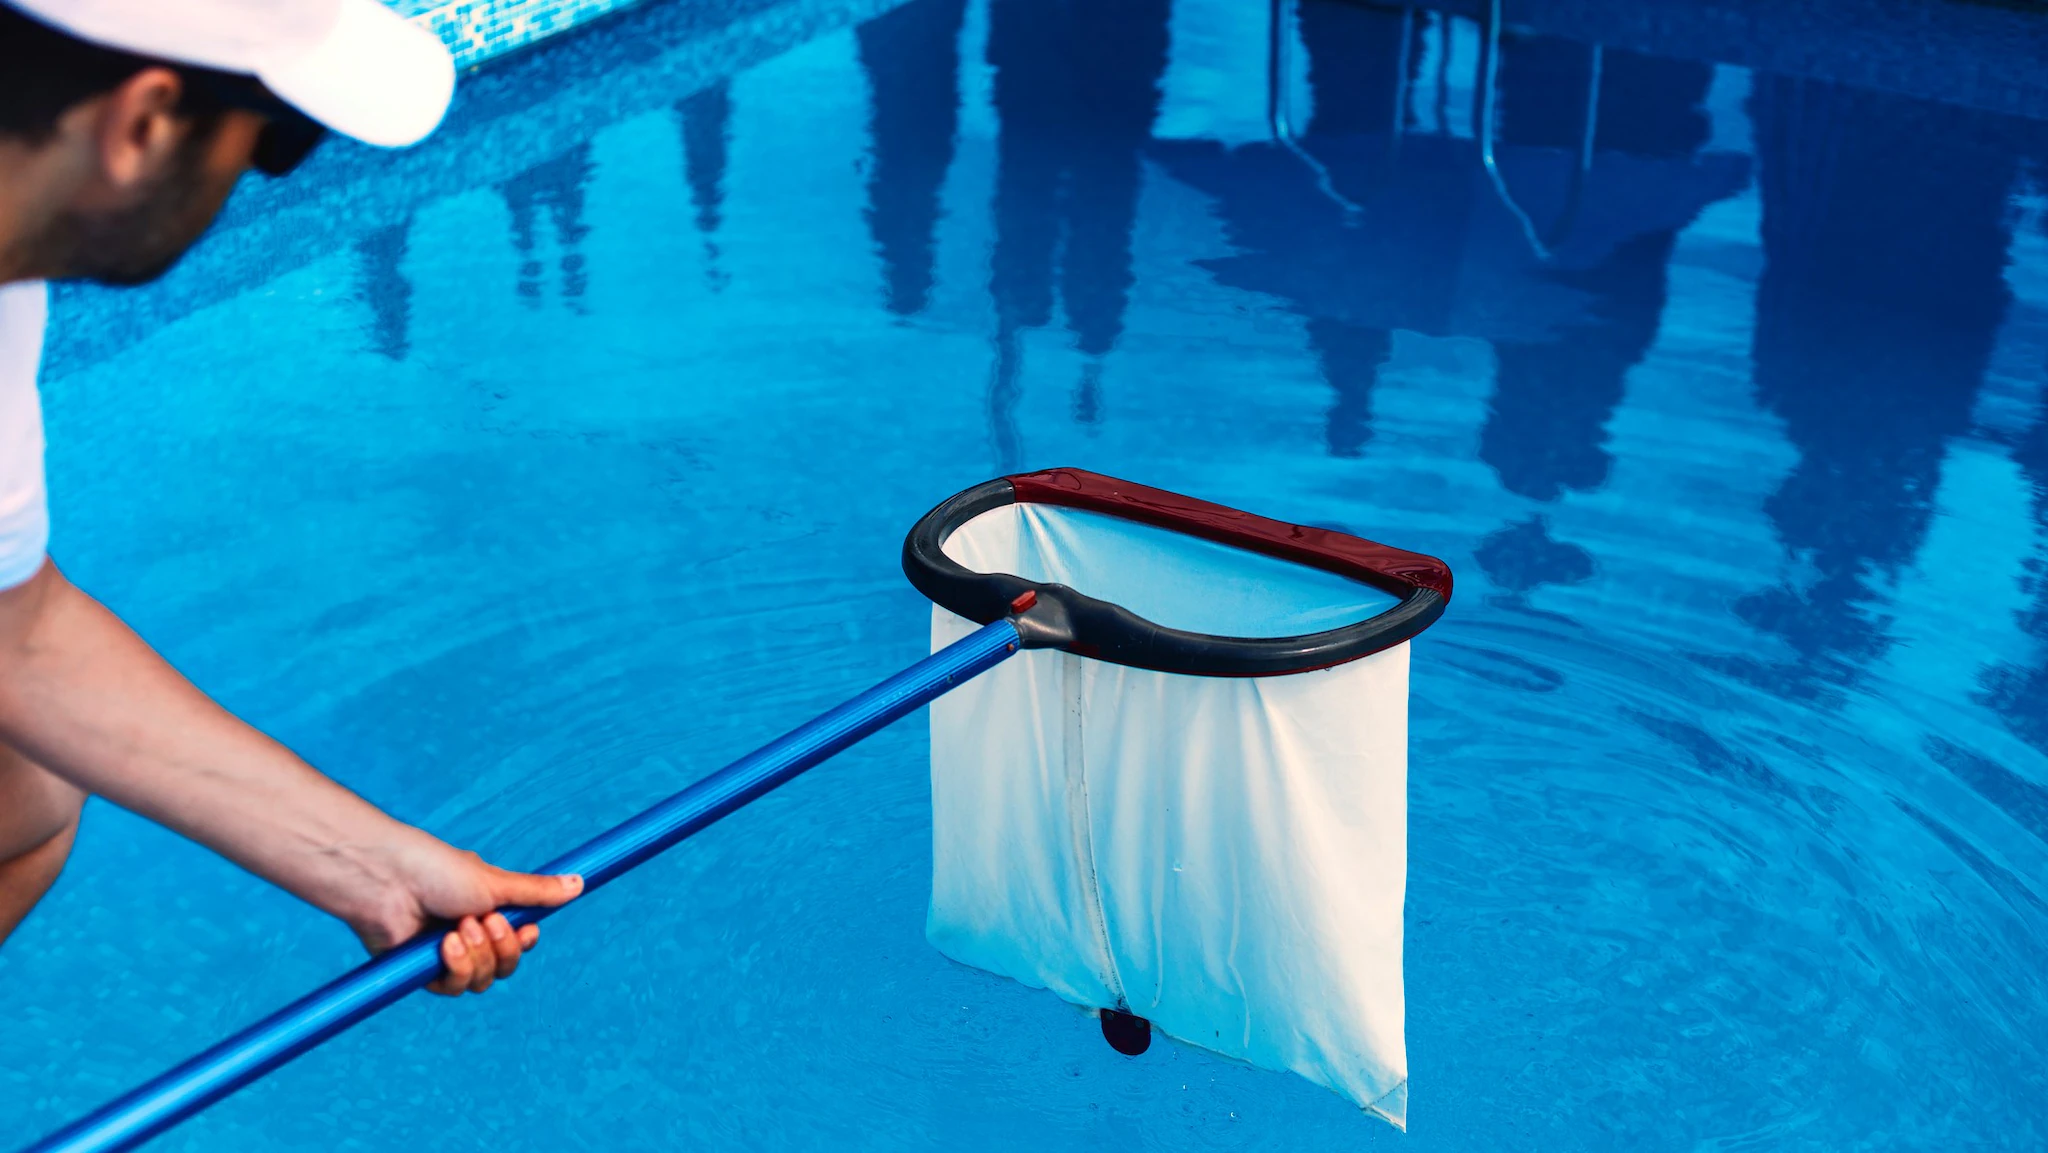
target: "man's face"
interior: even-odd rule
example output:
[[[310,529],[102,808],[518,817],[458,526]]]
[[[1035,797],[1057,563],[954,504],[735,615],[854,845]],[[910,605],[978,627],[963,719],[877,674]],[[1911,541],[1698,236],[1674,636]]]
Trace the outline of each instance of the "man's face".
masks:
[[[230,108],[210,123],[191,123],[188,136],[160,172],[128,192],[122,202],[89,209],[72,209],[58,216],[44,242],[57,278],[90,280],[109,285],[130,286],[152,282],[171,268],[212,223],[240,175],[247,169],[263,119],[255,113]]]

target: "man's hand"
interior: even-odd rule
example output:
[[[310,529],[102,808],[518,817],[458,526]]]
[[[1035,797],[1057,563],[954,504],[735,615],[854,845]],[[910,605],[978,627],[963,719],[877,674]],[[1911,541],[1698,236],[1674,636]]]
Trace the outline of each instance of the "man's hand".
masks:
[[[456,922],[442,939],[440,953],[447,971],[427,989],[445,995],[485,991],[497,980],[511,976],[524,952],[538,943],[539,925],[526,925],[515,932],[496,908],[514,905],[553,907],[566,903],[582,892],[582,878],[517,873],[490,866],[475,853],[460,851],[422,834],[388,855],[394,874],[391,897],[360,913],[347,909],[339,911],[373,954],[399,945],[435,922]]]

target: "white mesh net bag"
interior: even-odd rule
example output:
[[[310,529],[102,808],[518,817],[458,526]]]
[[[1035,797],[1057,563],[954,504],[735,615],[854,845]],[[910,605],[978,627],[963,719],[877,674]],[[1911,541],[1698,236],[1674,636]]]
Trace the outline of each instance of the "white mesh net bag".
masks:
[[[933,602],[934,651],[1013,611],[1030,649],[932,705],[934,864],[928,939],[948,957],[1106,1012],[1105,1034],[1146,1028],[1261,1067],[1294,1071],[1400,1126],[1406,1117],[1401,950],[1405,870],[1408,641],[1439,617],[1451,594],[1450,571],[1439,561],[1329,530],[1290,525],[1072,469],[995,480],[960,494],[922,519],[905,544],[905,571]]]

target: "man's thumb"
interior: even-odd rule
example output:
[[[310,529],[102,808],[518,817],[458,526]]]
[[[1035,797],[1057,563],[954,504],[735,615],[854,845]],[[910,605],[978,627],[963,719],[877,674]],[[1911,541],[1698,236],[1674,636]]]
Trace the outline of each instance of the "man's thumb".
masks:
[[[494,878],[495,904],[551,907],[563,904],[580,894],[584,888],[581,876],[525,874],[499,870]]]

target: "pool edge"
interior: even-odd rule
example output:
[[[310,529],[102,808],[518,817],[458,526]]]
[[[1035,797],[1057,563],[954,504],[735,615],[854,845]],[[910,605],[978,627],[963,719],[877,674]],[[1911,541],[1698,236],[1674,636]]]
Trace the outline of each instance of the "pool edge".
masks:
[[[413,23],[435,33],[451,51],[459,68],[473,68],[627,9],[638,7],[650,0],[384,0]]]

